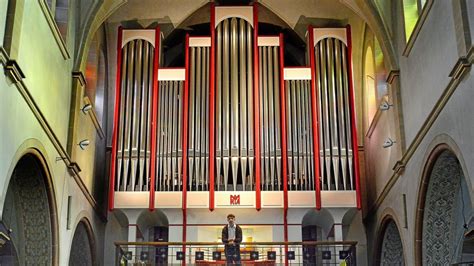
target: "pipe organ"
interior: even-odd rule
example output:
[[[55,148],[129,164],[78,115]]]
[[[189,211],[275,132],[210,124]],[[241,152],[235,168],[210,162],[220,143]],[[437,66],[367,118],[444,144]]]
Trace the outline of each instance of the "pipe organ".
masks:
[[[289,202],[299,197],[294,193],[313,192],[315,196],[309,205],[319,207],[324,206],[325,193],[350,192],[360,205],[358,178],[357,145],[351,63],[350,28],[308,28],[308,67],[284,67],[282,36],[258,36],[256,6],[242,7],[213,7],[211,18],[211,37],[186,35],[186,63],[184,68],[162,68],[159,64],[160,49],[159,30],[121,30],[119,34],[117,84],[111,171],[111,210],[114,206],[114,195],[125,197],[123,193],[150,193],[149,204],[151,210],[155,205],[155,196],[174,195],[170,203],[179,202],[185,209],[188,205],[186,196],[204,192],[210,202],[202,205],[214,209],[214,197],[250,192],[251,201],[258,208],[268,195],[282,195],[281,207],[298,206]]]

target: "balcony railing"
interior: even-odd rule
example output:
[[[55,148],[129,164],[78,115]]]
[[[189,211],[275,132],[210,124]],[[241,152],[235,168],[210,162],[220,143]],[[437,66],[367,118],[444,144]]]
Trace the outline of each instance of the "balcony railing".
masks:
[[[356,265],[356,241],[312,241],[310,242],[246,242],[240,244],[240,252],[241,260],[243,265],[340,265]],[[116,250],[116,265],[177,265],[181,264],[186,265],[214,265],[225,264],[226,260],[223,244],[218,242],[115,242]]]

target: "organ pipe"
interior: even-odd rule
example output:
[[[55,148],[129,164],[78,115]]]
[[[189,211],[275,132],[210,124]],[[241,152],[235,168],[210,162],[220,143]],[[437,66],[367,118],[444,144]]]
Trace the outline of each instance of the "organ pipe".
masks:
[[[253,108],[251,104],[253,89],[252,50],[253,44],[252,27],[244,18],[226,18],[218,24],[216,28],[216,109],[216,190],[233,190],[253,190],[253,164],[254,160],[253,147]]]
[[[347,48],[343,41],[336,38],[326,38],[319,41],[315,47],[315,56],[317,64],[318,78],[318,99],[320,99],[319,115],[320,135],[320,152],[322,180],[322,190],[354,190],[353,154],[351,136],[351,112],[350,108],[348,71],[347,52]]]
[[[314,177],[312,148],[313,140],[310,128],[310,123],[312,119],[311,112],[310,85],[310,80],[305,79],[285,80],[286,114],[286,121],[288,168],[288,182],[287,186],[290,191],[307,190],[314,190],[315,185],[313,181]]]
[[[204,191],[209,189],[209,152],[208,131],[209,103],[208,99],[209,91],[209,64],[210,48],[206,46],[197,46],[195,47],[190,47],[189,70],[189,92],[190,90],[188,105],[189,103],[189,121],[188,136],[189,140],[188,153],[188,191]]]
[[[116,180],[116,191],[144,191],[148,190],[149,184],[149,176],[151,140],[151,129],[150,125],[151,115],[151,104],[153,84],[152,80],[154,49],[151,43],[140,39],[136,39],[129,42],[122,48],[121,92],[120,103],[120,111],[118,119],[117,147]]]

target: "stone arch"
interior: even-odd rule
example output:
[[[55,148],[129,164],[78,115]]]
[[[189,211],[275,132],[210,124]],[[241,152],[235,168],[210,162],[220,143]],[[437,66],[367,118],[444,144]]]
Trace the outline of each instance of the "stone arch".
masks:
[[[16,249],[19,265],[41,264],[50,265],[58,265],[58,228],[56,204],[54,190],[50,173],[46,163],[45,159],[39,151],[35,149],[28,149],[16,164],[12,172],[5,198],[5,202],[3,207],[2,222],[8,230],[11,230],[11,240]]]
[[[97,265],[96,243],[92,227],[88,219],[84,217],[80,221],[77,225],[74,234],[70,251],[69,264],[70,266],[79,265]]]
[[[329,211],[325,209],[318,210],[320,211],[312,210],[309,211],[303,216],[302,221],[302,227],[309,226],[316,226],[320,228],[322,233],[324,237],[330,232],[334,223],[334,219],[332,215]]]
[[[376,259],[374,265],[405,265],[405,260],[403,244],[400,233],[397,223],[392,215],[387,214],[382,221],[380,228],[377,235],[376,247]]]
[[[301,224],[302,228],[302,241],[318,241],[325,240],[330,233],[333,227],[334,223],[334,218],[330,212],[326,209],[322,209],[318,211],[316,210],[310,210],[303,216]],[[304,246],[303,249],[304,256],[303,259],[303,265],[309,265],[322,264],[321,258],[317,256],[317,248],[314,246]]]
[[[469,191],[467,187],[463,168],[460,162],[460,154],[455,152],[449,144],[441,143],[436,146],[431,152],[424,166],[418,195],[417,210],[415,224],[415,260],[418,265],[426,264],[429,265],[435,262],[441,265],[450,264],[456,260],[459,253],[459,245],[464,232],[463,225],[465,219],[464,214],[466,208],[471,208]]]
[[[162,232],[167,236],[167,229],[169,225],[168,219],[166,215],[161,211],[156,209],[153,211],[145,210],[138,216],[137,221],[138,230],[139,229],[143,235],[143,239],[151,241],[155,241],[150,234],[154,234],[155,227],[166,228],[166,232]]]

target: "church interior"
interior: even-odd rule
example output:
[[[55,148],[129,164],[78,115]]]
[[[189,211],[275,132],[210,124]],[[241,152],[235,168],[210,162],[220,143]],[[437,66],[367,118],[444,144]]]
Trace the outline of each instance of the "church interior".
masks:
[[[472,265],[474,261],[474,167],[468,163],[474,161],[474,75],[470,72],[474,57],[474,1],[466,0],[209,0],[1,0],[0,5],[0,163],[0,265],[225,265],[229,260],[228,245],[237,246],[238,255],[232,255],[244,265]],[[243,237],[229,245],[223,232],[229,214],[233,215]]]

